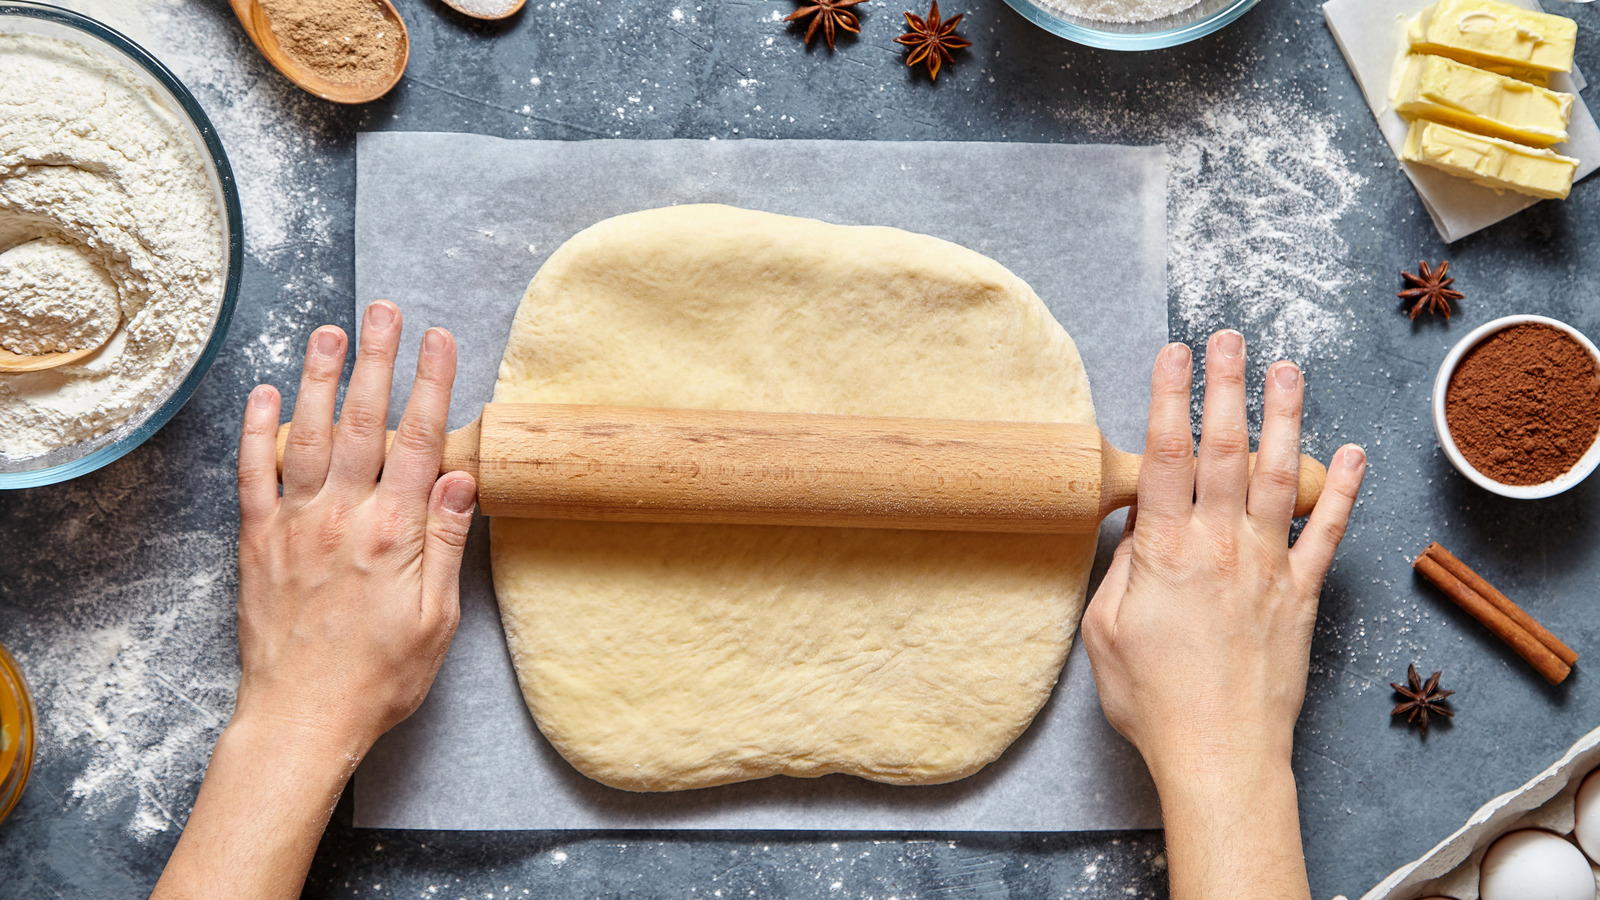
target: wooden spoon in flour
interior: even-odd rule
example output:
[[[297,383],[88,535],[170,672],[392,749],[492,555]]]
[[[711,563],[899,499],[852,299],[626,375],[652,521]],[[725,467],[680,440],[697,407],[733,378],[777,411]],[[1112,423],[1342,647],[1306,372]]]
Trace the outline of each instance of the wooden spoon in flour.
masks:
[[[17,374],[43,371],[78,362],[98,352],[116,331],[120,322],[105,330],[100,340],[90,346],[73,350],[32,355],[17,354],[0,347],[0,374]]]
[[[230,0],[230,5],[247,33],[265,58],[291,81],[304,90],[324,99],[341,104],[361,104],[380,98],[396,85],[405,71],[409,55],[409,38],[402,16],[389,0],[363,0],[381,9],[384,16],[398,30],[399,47],[391,70],[380,74],[368,81],[348,82],[331,80],[293,58],[283,47],[268,12],[259,0]]]

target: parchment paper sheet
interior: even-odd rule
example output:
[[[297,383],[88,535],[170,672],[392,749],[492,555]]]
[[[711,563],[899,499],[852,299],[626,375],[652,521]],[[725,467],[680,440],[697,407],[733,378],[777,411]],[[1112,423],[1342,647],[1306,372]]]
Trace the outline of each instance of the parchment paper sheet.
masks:
[[[1088,369],[1102,429],[1126,449],[1142,446],[1149,366],[1167,335],[1165,276],[1165,151],[1161,148],[1008,144],[797,141],[517,141],[458,134],[374,133],[359,135],[357,159],[356,275],[358,305],[384,296],[399,302],[407,318],[392,421],[413,377],[415,348],[425,327],[443,324],[456,334],[462,354],[451,417],[453,428],[471,420],[490,396],[514,310],[542,261],[572,234],[610,215],[676,203],[714,201],[842,223],[898,226],[952,240],[996,258],[1030,283],[1076,339]],[[1105,724],[1081,642],[1075,647],[1054,695],[1028,732],[997,762],[972,778],[940,787],[892,787],[840,775],[812,780],[777,778],[677,794],[634,794],[603,787],[572,770],[541,737],[516,686],[493,596],[483,520],[475,525],[463,570],[461,626],[430,696],[418,712],[377,744],[356,775],[356,826],[436,829],[712,829],[952,831],[1052,831],[1159,827],[1155,795],[1138,754]],[[1120,521],[1119,515],[1102,534],[1101,565]]]
[[[1390,106],[1391,81],[1395,64],[1402,51],[1405,22],[1435,0],[1331,0],[1322,7],[1328,25],[1398,161],[1410,126]],[[1539,202],[1537,198],[1509,192],[1503,194],[1427,166],[1399,163],[1412,182],[1438,231],[1447,244],[1481,230]],[[1567,143],[1555,146],[1556,151],[1581,161],[1575,177],[1580,180],[1600,168],[1600,130],[1580,95],[1574,105]],[[1575,94],[1586,86],[1576,67],[1572,75],[1556,74],[1550,80],[1550,88]],[[1507,0],[1528,9],[1542,9],[1536,0]]]

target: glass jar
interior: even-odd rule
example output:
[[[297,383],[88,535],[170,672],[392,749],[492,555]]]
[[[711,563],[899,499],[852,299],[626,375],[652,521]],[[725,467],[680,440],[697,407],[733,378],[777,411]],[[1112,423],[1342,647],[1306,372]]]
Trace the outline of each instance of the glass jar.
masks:
[[[32,767],[35,744],[35,715],[31,697],[19,667],[14,658],[0,645],[0,822],[6,818],[20,798]]]

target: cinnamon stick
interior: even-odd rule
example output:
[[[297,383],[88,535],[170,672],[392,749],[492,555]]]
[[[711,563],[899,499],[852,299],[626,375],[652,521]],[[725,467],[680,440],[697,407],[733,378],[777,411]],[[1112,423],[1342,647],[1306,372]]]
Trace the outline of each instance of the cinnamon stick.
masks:
[[[1502,612],[1496,606],[1443,567],[1434,557],[1424,552],[1414,563],[1415,570],[1442,591],[1450,599],[1484,625],[1528,662],[1552,685],[1561,683],[1570,674],[1571,668],[1529,632]]]
[[[1436,542],[1429,545],[1424,554],[1431,557],[1458,579],[1494,605],[1504,614],[1530,633],[1569,666],[1575,665],[1579,655],[1545,628],[1520,607],[1464,563]]]

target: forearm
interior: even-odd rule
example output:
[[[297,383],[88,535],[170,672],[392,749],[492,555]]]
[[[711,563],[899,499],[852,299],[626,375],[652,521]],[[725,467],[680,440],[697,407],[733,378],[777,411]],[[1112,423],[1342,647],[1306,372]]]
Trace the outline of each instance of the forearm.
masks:
[[[257,898],[298,898],[318,843],[343,788],[364,748],[344,745],[327,735],[286,734],[266,722],[236,716],[218,741],[191,816],[152,897],[167,900],[229,896]]]
[[[1301,900],[1310,897],[1299,827],[1295,780],[1286,758],[1274,757],[1173,764],[1155,774],[1164,818],[1171,900]]]

